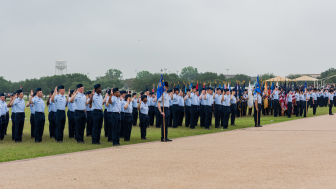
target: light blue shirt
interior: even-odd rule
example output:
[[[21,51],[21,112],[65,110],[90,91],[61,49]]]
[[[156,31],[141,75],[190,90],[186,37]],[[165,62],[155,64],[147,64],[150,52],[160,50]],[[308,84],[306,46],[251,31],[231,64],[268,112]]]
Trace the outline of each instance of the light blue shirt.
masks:
[[[162,101],[162,96],[164,97],[164,107],[169,107],[170,105],[169,100],[172,98],[167,94],[169,93],[165,92],[162,94],[163,95],[159,98],[158,103],[160,103],[162,109],[163,106],[161,105],[163,104]]]
[[[215,94],[215,104],[217,105],[221,105],[221,103],[222,95]]]
[[[169,99],[169,106],[173,106],[173,100]]]
[[[52,112],[56,112],[57,111],[56,104],[51,101],[51,98],[50,101],[50,103],[49,107],[50,105],[50,109]],[[37,112],[37,109],[34,110]]]
[[[292,102],[292,94],[288,94],[288,102]]]
[[[254,103],[257,99],[258,101],[257,100],[258,104],[261,104],[261,99],[262,99],[260,94],[256,93],[254,96]]]
[[[121,111],[121,103],[120,99],[115,96],[112,96],[112,104],[109,104],[112,106],[111,111],[113,112],[120,113]]]
[[[155,107],[158,107],[158,101],[157,100],[153,103],[155,103]]]
[[[230,103],[232,104],[236,104],[236,97],[233,96],[231,100],[230,98]]]
[[[93,94],[92,109],[95,110],[102,110],[103,108],[103,104],[102,106],[103,100],[102,96],[100,93],[99,95],[95,92],[94,96]]]
[[[124,109],[124,112],[127,113],[132,113],[133,112],[132,107],[132,102],[130,102],[130,105],[129,103],[127,109]],[[124,106],[127,104],[127,101],[125,101]]]
[[[25,104],[25,100],[23,99],[18,98],[16,99],[15,100],[13,104],[14,105],[16,109],[16,113],[24,113]]]
[[[90,103],[90,98],[88,98],[87,101],[88,104],[86,106],[86,111],[92,111],[94,109],[90,108],[89,101]]]
[[[12,113],[16,113],[16,108],[13,104],[12,109]]]
[[[187,106],[191,106],[191,99],[189,98],[188,97],[185,101],[185,105]]]
[[[295,98],[298,102],[300,100],[299,97],[300,96],[299,93],[295,93]]]
[[[44,113],[45,104],[44,103],[43,99],[36,96],[32,99],[32,100],[34,107],[34,113],[38,112],[40,113]]]
[[[179,103],[179,96],[175,94],[173,94],[173,105],[178,105]]]
[[[330,100],[331,102],[333,99],[333,94],[331,93],[329,93],[328,97]]]
[[[54,100],[56,107],[57,110],[65,110],[66,104],[67,103],[66,100],[65,96],[63,96],[59,94],[60,95],[56,95],[54,98]]]
[[[71,103],[70,101],[70,97],[68,103],[67,101],[68,107],[68,111],[74,112],[75,110],[75,103]]]
[[[222,103],[223,106],[230,106],[230,95],[224,95],[224,101]]]
[[[31,104],[29,105],[31,114],[35,114],[35,107]]]
[[[124,109],[124,105],[125,105],[127,101],[126,102],[123,98],[121,101],[120,99],[121,112],[125,112]],[[148,104],[147,103],[147,105],[148,105]]]
[[[278,97],[279,91],[273,91],[273,96],[275,100],[278,100]]]
[[[304,95],[302,94],[300,94],[300,101],[305,101]]]
[[[204,100],[204,95],[201,95],[201,105],[207,105],[206,100]],[[205,95],[206,95],[206,94],[205,93]]]
[[[146,114],[147,116],[148,113],[148,109],[149,111],[148,106],[148,105],[142,102],[141,101],[140,108],[140,113],[142,114]]]
[[[0,115],[6,115],[6,109],[7,105],[5,101],[0,100]]]
[[[320,97],[320,95],[317,91],[316,96],[316,97]]]
[[[316,93],[312,93],[312,96],[313,100],[317,100],[317,94]]]
[[[132,102],[132,106],[133,108],[137,108],[138,103],[137,102],[137,98],[135,98]]]
[[[199,105],[198,100],[197,101],[198,97],[195,93],[191,92],[190,97],[191,101],[191,105]]]
[[[179,106],[183,106],[184,108],[184,98],[180,96],[179,97]]]
[[[213,96],[209,94],[206,94],[206,98],[205,102],[206,104],[204,105],[211,106],[213,102]]]
[[[76,97],[74,98],[75,110],[79,110],[84,111],[86,107],[86,95],[85,95],[82,93],[77,93]]]

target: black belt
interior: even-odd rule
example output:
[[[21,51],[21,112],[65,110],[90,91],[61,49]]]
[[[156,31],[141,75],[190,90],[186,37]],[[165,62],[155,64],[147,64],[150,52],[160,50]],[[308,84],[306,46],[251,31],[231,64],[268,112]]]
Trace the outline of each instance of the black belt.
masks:
[[[126,114],[131,114],[133,113],[129,113],[123,112]]]
[[[146,115],[147,116],[149,114],[144,114],[140,113],[140,115]]]
[[[94,111],[98,111],[102,112],[102,110],[96,109],[92,110]]]
[[[44,112],[35,112],[35,114],[44,114]],[[53,113],[55,113],[54,111]]]
[[[32,113],[31,113],[31,115],[36,115]]]
[[[61,111],[64,112],[66,110],[58,110],[57,108],[57,111]]]
[[[110,112],[113,113],[120,114],[120,112]]]
[[[18,114],[24,114],[24,112],[18,112],[20,113],[15,113]]]
[[[6,117],[6,113],[5,115],[1,115],[1,117]]]
[[[85,112],[85,110],[74,110],[80,112]]]

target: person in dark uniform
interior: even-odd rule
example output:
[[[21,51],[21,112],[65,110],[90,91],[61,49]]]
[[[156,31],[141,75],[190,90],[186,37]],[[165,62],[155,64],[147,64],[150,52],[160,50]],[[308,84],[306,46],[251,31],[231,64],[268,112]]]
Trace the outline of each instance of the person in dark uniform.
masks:
[[[105,106],[103,116],[104,131],[104,136],[107,137],[108,137],[108,132],[109,134],[108,130],[109,126],[108,128],[108,122],[107,118],[108,120],[107,112],[106,103],[105,101],[104,106]],[[106,90],[105,93],[105,99],[106,97],[109,90]]]
[[[9,107],[7,103],[6,110],[6,122],[5,135],[7,135],[7,130],[9,122]],[[5,103],[6,101],[6,95],[5,97]]]
[[[137,95],[138,94],[134,93],[132,95],[132,106],[133,110],[132,112],[133,116],[132,123],[133,121],[133,126],[136,126],[137,124],[138,115],[137,104],[138,106],[137,99],[138,101],[137,96]]]
[[[169,121],[168,127],[172,127],[173,123],[173,100],[169,98],[169,108],[170,114],[168,122]],[[172,90],[168,90],[167,92],[170,97],[173,93]],[[160,114],[160,109],[159,112]]]
[[[205,103],[204,96],[206,93],[205,89],[203,87],[201,93],[199,96],[199,100],[201,101],[200,110],[199,109],[200,115],[200,123],[201,127],[204,127],[205,116],[205,112],[204,107],[205,109]]]
[[[149,109],[149,125],[152,126],[154,125],[155,109],[154,97],[155,99],[154,94],[153,92],[150,92],[150,96]]]
[[[317,99],[317,92],[316,88],[314,88],[312,94],[311,95],[312,103],[313,111],[313,115],[316,115]]]
[[[14,133],[15,125],[15,115],[16,113],[15,106],[12,106],[13,103],[16,98],[15,99],[15,95],[18,93],[16,92],[14,93],[13,93],[10,99],[10,101],[8,105],[10,107],[12,107],[11,115],[12,125],[12,141],[15,141],[15,131]]]
[[[102,106],[104,102],[101,93],[102,92],[101,85],[99,84],[95,84],[94,87],[93,91],[91,95],[89,104],[93,110],[92,115],[93,124],[92,133],[92,144],[95,144],[100,145],[100,138],[103,121],[103,114],[102,109],[103,111],[103,106]]]
[[[128,93],[125,97],[124,110],[124,121],[123,119],[124,127],[124,141],[130,141],[130,139],[132,128],[132,121],[133,117],[132,112],[133,110],[132,105],[132,101],[130,93],[129,95]]]
[[[167,93],[169,85],[168,82],[164,82],[164,84],[165,90],[161,96],[158,100],[158,108],[160,111],[162,123],[161,126],[161,142],[169,142],[173,140],[168,139],[168,124],[170,115],[169,106],[169,100],[172,100],[173,98],[173,93],[170,94],[170,95]]]
[[[45,108],[44,100],[42,99],[43,95],[42,90],[41,88],[37,88],[36,90],[36,94],[35,97],[33,91],[31,91],[31,95],[29,99],[29,104],[33,105],[35,112],[35,116],[34,121],[35,119],[35,125],[34,134],[35,142],[38,143],[42,142],[43,133],[44,129],[45,121],[45,116],[44,112]]]
[[[301,104],[300,103],[300,98],[299,89],[295,89],[295,101],[294,110],[296,117],[299,117]]]
[[[4,136],[6,132],[6,118],[7,106],[4,93],[0,93],[0,140],[3,140]]]
[[[30,104],[29,101],[26,106],[26,107],[30,107],[30,111],[31,113],[30,117],[31,131],[31,138],[34,138],[35,122],[35,109],[33,105],[34,104]],[[33,93],[33,99],[36,95],[36,93]]]
[[[14,96],[15,98],[11,105],[15,107],[16,108],[15,123],[15,127],[14,131],[15,141],[17,143],[22,142],[22,133],[24,124],[25,116],[25,111],[24,113],[25,105],[25,101],[23,98],[23,94],[22,90],[18,90],[16,95]]]
[[[184,98],[185,102],[185,108],[184,112],[185,116],[185,127],[189,127],[190,125],[191,118],[190,114],[191,106],[191,100],[188,96],[188,94],[192,93],[190,91],[190,89],[187,89],[187,92]]]
[[[48,111],[49,113],[48,114],[49,128],[49,132],[50,138],[55,138],[55,124],[56,126],[55,119],[55,115],[57,110],[55,104],[56,103],[51,102],[51,98],[53,94],[53,92],[52,90],[49,94],[49,97],[47,101]]]
[[[273,104],[274,110],[274,117],[277,117],[278,116],[279,106],[279,93],[277,85],[273,91],[272,96],[273,96],[273,100],[274,106]]]
[[[112,142],[113,144],[113,146],[119,146],[120,144],[120,137],[121,117],[121,108],[120,93],[118,88],[113,88],[113,89],[112,93],[109,93],[109,95],[107,99],[106,105],[108,109],[107,112],[113,112],[108,114],[109,116],[108,120],[109,122],[109,133],[108,142]]]
[[[121,121],[120,126],[121,124],[120,131],[120,137],[123,138],[124,136],[124,124],[123,122],[124,118],[123,120],[124,112],[124,108],[123,103],[124,105],[126,92],[127,91],[123,90],[121,91],[120,92],[120,100],[121,104],[120,102],[121,112],[120,111],[121,115]]]
[[[180,90],[179,95],[178,111],[178,126],[182,126],[184,115],[184,108],[185,104],[183,96],[183,94],[182,90]]]
[[[148,113],[149,109],[148,105],[147,104],[147,95],[142,95],[138,105],[138,108],[140,112],[140,126],[141,138],[142,140],[146,140],[147,139],[146,136],[147,125],[149,121]]]
[[[235,123],[235,117],[237,110],[237,100],[235,96],[235,91],[231,91],[232,94],[230,96],[230,101],[231,105],[230,106],[231,120],[231,124],[232,126],[236,126]]]
[[[187,91],[187,97],[190,101],[190,105],[191,104],[189,113],[190,115],[190,129],[195,129],[196,123],[197,110],[198,104],[198,96],[196,94],[196,88],[194,85],[192,88],[192,92]]]
[[[64,131],[66,119],[65,112],[65,107],[67,106],[66,101],[65,94],[64,96],[65,90],[63,85],[59,85],[61,86],[55,87],[55,89],[53,95],[51,98],[51,101],[56,104],[57,111],[56,114],[56,138],[55,136],[56,141],[60,143],[63,142]],[[57,93],[57,89],[59,93],[58,95]]]
[[[85,112],[87,104],[87,97],[84,93],[84,86],[81,84],[77,84],[77,89],[72,95],[70,99],[70,103],[73,103],[75,107],[74,108],[74,113],[75,135],[78,144],[79,143],[84,143],[84,137],[85,125],[87,121],[87,117],[86,113],[88,113],[88,112]],[[89,112],[90,113],[91,115],[91,112]],[[91,129],[90,132],[91,134]]]
[[[156,128],[160,128],[161,126],[161,119],[160,112],[158,108],[158,103],[157,99],[158,101],[156,94],[154,97],[154,106],[156,122],[155,124]]]
[[[76,133],[75,118],[74,120],[75,112],[75,104],[72,102],[70,102],[71,96],[73,95],[74,91],[69,89],[68,94],[67,101],[66,101],[68,105],[67,104],[68,108],[67,114],[68,120],[68,124],[69,138],[74,138]]]
[[[333,91],[334,90],[330,89],[330,93],[328,95],[328,99],[329,111],[329,115],[335,115],[332,113],[333,101]]]
[[[261,92],[259,87],[258,86],[255,90],[256,94],[254,96],[254,115],[255,127],[262,127],[260,121],[261,108],[261,104],[262,98],[260,94]]]
[[[291,90],[288,90],[287,94],[287,98],[288,102],[287,105],[288,109],[287,110],[287,117],[290,118],[291,118],[292,110],[292,94]]]
[[[87,91],[86,94],[86,136],[88,137],[92,137],[93,122],[92,111],[93,110],[90,106],[90,100],[92,92],[91,91]]]
[[[195,126],[198,126],[198,122],[200,119],[200,112],[201,100],[199,98],[199,91],[195,91],[197,92],[195,93],[197,98],[196,101],[197,99],[197,108],[195,118]]]
[[[222,119],[221,121],[223,129],[228,129],[228,124],[230,112],[230,99],[231,97],[229,89],[224,89],[225,94],[223,95],[222,96],[222,101],[221,99],[222,105],[222,109],[223,107],[222,114]]]
[[[207,93],[203,95],[203,99],[205,100],[205,105],[204,109],[205,113],[205,121],[204,125],[205,129],[210,129],[212,115],[212,111],[213,95],[213,91],[211,87],[208,87],[206,92]]]

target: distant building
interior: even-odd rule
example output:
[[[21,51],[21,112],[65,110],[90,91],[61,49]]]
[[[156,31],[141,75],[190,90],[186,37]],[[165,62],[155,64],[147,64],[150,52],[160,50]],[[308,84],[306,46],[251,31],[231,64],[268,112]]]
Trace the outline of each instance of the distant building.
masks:
[[[320,77],[321,74],[289,74],[289,75],[285,77],[288,78],[288,77],[297,75],[304,76],[306,75],[314,78]]]

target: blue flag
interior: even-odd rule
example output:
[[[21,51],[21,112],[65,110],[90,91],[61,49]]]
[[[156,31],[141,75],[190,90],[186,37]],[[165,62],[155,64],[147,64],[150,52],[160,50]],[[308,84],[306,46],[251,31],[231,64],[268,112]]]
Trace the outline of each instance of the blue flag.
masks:
[[[192,81],[189,86],[189,89],[191,89],[193,85]]]
[[[257,76],[257,79],[255,85],[255,89],[254,94],[257,92],[261,93],[260,88],[259,80],[259,76]]]
[[[160,80],[158,84],[157,93],[157,99],[159,99],[162,95],[165,90],[166,89],[162,86],[164,86],[164,82],[162,74],[161,73],[161,77]]]
[[[305,92],[307,87],[307,85],[306,80],[304,86],[304,91],[302,92]]]

